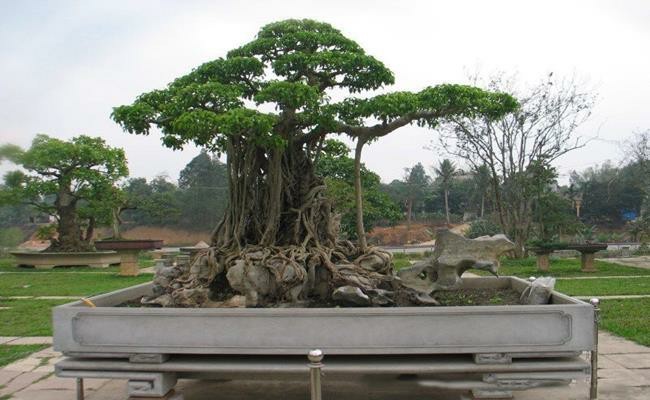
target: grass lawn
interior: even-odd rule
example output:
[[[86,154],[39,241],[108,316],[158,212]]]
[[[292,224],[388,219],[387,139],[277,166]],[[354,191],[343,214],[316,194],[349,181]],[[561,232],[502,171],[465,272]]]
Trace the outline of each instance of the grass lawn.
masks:
[[[52,273],[13,273],[11,274],[0,274],[0,296],[90,296],[149,281],[153,279],[153,274],[144,274],[134,277],[125,277],[114,274],[94,274],[80,273],[74,274]]]
[[[0,345],[0,367],[5,366],[15,361],[25,357],[32,353],[42,350],[48,347],[48,345]]]
[[[542,276],[565,277],[594,276],[650,276],[650,270],[646,270],[607,262],[598,260],[595,261],[596,272],[587,273],[580,270],[580,260],[575,258],[565,259],[552,259],[549,272],[543,273],[536,268],[536,258],[528,258],[520,260],[508,259],[502,260],[501,267],[499,271],[500,275],[511,275],[526,278],[532,276],[538,277]],[[471,272],[481,273],[473,270]]]
[[[632,278],[610,279],[605,278],[599,279],[567,280],[558,280],[556,283],[556,290],[569,295],[578,296],[601,295],[599,296],[618,295],[637,295],[650,294],[650,277]]]
[[[401,269],[409,266],[412,265],[410,260],[406,258],[396,258],[398,259],[393,259],[393,263],[395,270],[399,271]]]
[[[640,299],[608,300],[601,301],[601,327],[613,333],[646,346],[650,346],[650,298],[644,298]]]
[[[0,336],[52,336],[51,317],[51,309],[52,307],[70,302],[70,300],[19,300],[8,299],[4,300],[0,300],[0,306],[11,308],[0,310]]]

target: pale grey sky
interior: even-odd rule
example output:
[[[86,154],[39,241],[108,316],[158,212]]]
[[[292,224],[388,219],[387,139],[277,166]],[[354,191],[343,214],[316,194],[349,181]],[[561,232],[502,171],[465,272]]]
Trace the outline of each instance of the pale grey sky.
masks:
[[[174,152],[161,146],[159,135],[144,137],[126,134],[108,118],[113,106],[130,103],[140,93],[160,87],[202,63],[224,55],[229,50],[250,41],[263,24],[285,18],[312,18],[331,23],[394,71],[398,83],[388,90],[417,90],[440,82],[465,83],[466,70],[518,72],[523,81],[535,82],[550,71],[560,75],[578,74],[599,91],[599,102],[590,121],[581,127],[580,133],[600,138],[561,159],[557,165],[565,177],[570,169],[581,169],[609,159],[616,160],[623,158],[617,143],[636,132],[650,127],[650,0],[594,1],[481,1],[346,1],[332,0],[308,1],[125,1],[25,1],[0,2],[0,143],[11,142],[27,147],[37,132],[65,139],[82,133],[101,137],[126,150],[132,176],[151,177],[165,171],[175,180],[183,166],[199,151],[195,148]],[[424,148],[437,133],[414,127],[405,127],[364,150],[364,162],[387,182],[403,175],[403,168],[421,162],[427,167],[444,157]],[[0,172],[9,169],[5,163]]]

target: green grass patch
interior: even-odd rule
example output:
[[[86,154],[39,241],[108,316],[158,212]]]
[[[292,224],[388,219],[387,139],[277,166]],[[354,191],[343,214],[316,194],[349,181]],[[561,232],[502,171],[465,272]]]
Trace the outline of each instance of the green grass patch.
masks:
[[[115,273],[119,272],[119,266],[110,266],[106,268],[92,268],[87,266],[65,267],[57,267],[50,269],[38,269],[31,267],[20,267],[15,264],[15,259],[12,257],[0,259],[0,272],[24,272],[28,273],[65,272],[84,272],[107,273]],[[145,268],[153,266],[156,262],[150,256],[142,255],[138,259],[138,264],[140,268]]]
[[[641,299],[607,300],[601,301],[601,327],[617,335],[636,342],[642,345],[650,346],[650,298],[643,298]]]
[[[542,272],[537,269],[536,264],[536,259],[532,257],[524,259],[503,259],[501,263],[501,267],[499,271],[500,275],[509,275],[527,278],[531,276],[539,277],[543,276],[564,277],[597,276],[650,276],[650,271],[639,268],[630,267],[598,260],[595,261],[596,272],[581,272],[581,267],[580,260],[575,258],[563,259],[551,259],[550,272]],[[486,272],[472,270],[471,272],[483,275],[490,275]]]
[[[70,302],[70,300],[21,300],[5,299],[7,300],[0,300],[0,306],[11,308],[0,310],[0,336],[52,336],[51,318],[51,309],[52,307]]]
[[[0,367],[3,367],[13,362],[26,357],[31,354],[49,347],[48,345],[0,345]]]
[[[639,295],[650,294],[650,278],[643,277],[639,278],[623,278],[607,279],[609,278],[595,279],[557,280],[555,289],[563,293],[574,296],[585,296],[632,295]]]
[[[402,259],[411,260],[419,260],[425,258],[425,254],[423,253],[414,253],[398,252],[394,252],[396,253],[392,253],[394,261],[395,260],[404,260]]]
[[[393,259],[393,263],[395,270],[399,271],[399,270],[403,268],[408,267],[411,265],[410,259],[406,258],[396,258],[398,259]]]
[[[134,277],[125,277],[114,274],[69,274],[51,273],[47,274],[41,273],[14,273],[0,275],[0,296],[89,296],[107,292],[153,280],[153,274],[144,274]]]

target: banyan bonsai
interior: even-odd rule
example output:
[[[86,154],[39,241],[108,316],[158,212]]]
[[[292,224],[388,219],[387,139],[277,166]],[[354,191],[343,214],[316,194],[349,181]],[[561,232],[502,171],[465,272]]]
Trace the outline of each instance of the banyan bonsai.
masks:
[[[390,289],[392,274],[391,255],[366,245],[362,218],[359,170],[363,146],[410,124],[434,128],[442,120],[452,117],[498,118],[517,107],[517,102],[508,94],[488,92],[471,86],[445,84],[426,88],[418,92],[397,91],[367,96],[395,82],[394,74],[381,62],[368,54],[356,43],[328,24],[310,20],[286,20],[264,26],[253,41],[231,51],[225,57],[204,63],[189,73],[174,80],[167,87],[142,94],[132,104],[115,107],[111,117],[130,133],[147,135],[155,128],[160,129],[164,146],[176,149],[192,143],[226,155],[229,181],[229,206],[223,219],[213,232],[210,249],[177,277],[171,295],[176,305],[193,305],[234,293],[245,294],[248,305],[263,305],[273,302],[295,302],[306,296],[329,297],[336,288],[351,287],[373,298],[380,298],[382,288]],[[346,135],[355,141],[357,228],[358,243],[339,240],[337,214],[326,195],[323,180],[314,173],[314,161],[323,150],[323,142],[332,135]]]

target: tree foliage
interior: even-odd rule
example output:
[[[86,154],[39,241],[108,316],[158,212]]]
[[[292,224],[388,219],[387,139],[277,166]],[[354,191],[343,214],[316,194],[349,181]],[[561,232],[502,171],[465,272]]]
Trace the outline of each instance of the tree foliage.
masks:
[[[491,78],[486,84],[488,89],[512,92],[518,99],[521,107],[494,121],[484,118],[450,117],[449,122],[443,126],[440,144],[449,153],[466,161],[474,168],[485,165],[490,170],[493,199],[500,224],[505,232],[515,239],[517,256],[524,255],[524,247],[533,226],[533,205],[542,188],[549,187],[552,163],[561,156],[584,145],[584,141],[574,135],[576,130],[589,116],[595,99],[593,93],[584,90],[573,80],[558,79],[550,74],[545,80],[525,91],[517,91],[514,80],[498,76]]]
[[[191,160],[180,173],[178,184],[182,203],[180,208],[181,212],[179,218],[180,225],[186,228],[190,227],[205,230],[210,230],[215,227],[224,214],[228,203],[228,188],[227,167],[215,156],[211,155],[205,151],[201,151],[201,153]]]
[[[57,227],[58,237],[52,244],[52,249],[64,251],[77,251],[88,249],[92,231],[96,223],[96,218],[109,218],[101,212],[111,208],[105,206],[114,202],[113,188],[117,180],[127,175],[128,171],[123,150],[107,146],[103,139],[86,136],[78,136],[68,141],[57,139],[44,135],[37,135],[29,149],[23,150],[13,144],[0,147],[2,157],[22,167],[26,172],[20,170],[9,172],[5,175],[5,186],[0,194],[2,203],[22,203],[29,204],[41,211],[57,218]],[[82,235],[82,227],[85,223],[87,230],[86,235]]]

